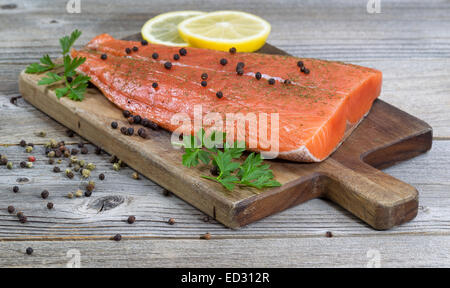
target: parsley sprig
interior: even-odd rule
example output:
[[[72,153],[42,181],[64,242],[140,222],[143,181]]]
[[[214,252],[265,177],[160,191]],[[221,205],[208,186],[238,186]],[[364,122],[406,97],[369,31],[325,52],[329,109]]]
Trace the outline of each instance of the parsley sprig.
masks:
[[[209,141],[213,144],[218,133],[212,132],[208,138],[203,129],[198,132],[196,136],[183,136],[183,145],[185,148],[185,152],[182,157],[182,162],[185,167],[196,167],[201,161],[207,166],[210,162],[219,169],[219,175],[215,177],[204,175],[201,177],[215,181],[223,185],[227,190],[232,191],[236,185],[247,186],[261,189],[271,187],[278,187],[282,185],[274,179],[274,175],[268,164],[264,164],[261,155],[253,152],[247,157],[243,163],[232,160],[240,158],[245,150],[245,142],[236,142],[232,144],[225,143],[223,149],[220,149],[215,146],[208,148],[211,145],[204,145]],[[222,139],[225,139],[225,133]]]
[[[38,83],[38,85],[50,85],[59,82],[63,82],[65,86],[64,87],[55,89],[55,93],[58,98],[67,96],[69,98],[76,101],[80,101],[84,99],[84,95],[89,84],[90,77],[76,73],[76,69],[86,61],[86,58],[82,57],[76,57],[72,59],[69,54],[71,48],[77,39],[81,36],[82,32],[78,30],[74,30],[70,36],[65,36],[60,39],[59,40],[62,51],[63,60],[63,64],[55,64],[48,55],[44,55],[40,60],[40,63],[33,63],[26,68],[25,72],[31,74],[36,74],[46,72],[57,68],[64,67],[64,72],[61,76],[53,72],[46,73],[46,77],[42,78]]]

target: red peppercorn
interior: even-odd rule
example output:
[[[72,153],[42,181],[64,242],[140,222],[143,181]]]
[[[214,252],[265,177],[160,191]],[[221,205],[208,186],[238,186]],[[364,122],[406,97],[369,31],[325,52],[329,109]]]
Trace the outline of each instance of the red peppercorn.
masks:
[[[29,162],[35,162],[36,158],[33,156],[29,156],[28,159]]]

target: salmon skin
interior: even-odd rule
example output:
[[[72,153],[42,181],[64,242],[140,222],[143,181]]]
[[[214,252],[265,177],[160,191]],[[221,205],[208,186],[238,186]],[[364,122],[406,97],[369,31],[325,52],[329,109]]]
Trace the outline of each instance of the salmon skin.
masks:
[[[171,117],[178,113],[184,113],[193,119],[195,105],[201,105],[203,114],[216,112],[225,119],[227,113],[268,113],[278,113],[278,158],[302,162],[319,162],[325,159],[339,146],[370,110],[374,100],[378,97],[381,91],[382,73],[374,69],[338,62],[296,57],[253,53],[231,53],[188,47],[186,55],[174,61],[174,54],[179,54],[179,48],[152,44],[143,45],[139,42],[117,40],[106,33],[93,38],[82,50],[71,50],[72,57],[87,57],[86,63],[79,67],[79,71],[91,77],[91,82],[98,87],[109,100],[122,109],[149,119],[165,129],[173,131],[180,127],[171,123]],[[261,141],[256,147],[248,147],[254,151],[269,151],[268,142]],[[259,132],[246,129],[245,135],[237,135],[237,138],[255,136]],[[302,73],[297,64],[299,60],[310,70],[310,74]],[[238,75],[236,68],[239,62],[244,62],[243,75]],[[201,76],[204,72],[208,74],[206,88],[201,85]],[[164,67],[164,62],[172,62],[171,70]],[[267,128],[268,140],[275,131]],[[222,58],[227,59],[226,66],[219,63]],[[256,72],[261,72],[261,80],[255,77]],[[219,90],[223,96],[220,100],[216,95]],[[101,59],[101,54],[106,54],[108,59]],[[276,81],[273,85],[268,83],[271,78]],[[157,88],[151,87],[154,82],[159,83]],[[151,57],[156,52],[159,57]],[[273,124],[269,118],[268,126]]]

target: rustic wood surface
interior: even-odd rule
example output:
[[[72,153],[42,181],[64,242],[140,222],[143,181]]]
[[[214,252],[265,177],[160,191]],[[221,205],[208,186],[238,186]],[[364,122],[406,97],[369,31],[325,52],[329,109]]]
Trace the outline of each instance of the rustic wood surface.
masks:
[[[67,137],[64,128],[21,99],[14,105],[10,99],[19,96],[17,78],[21,70],[44,53],[57,57],[58,49],[57,39],[75,28],[83,30],[82,43],[97,34],[105,32],[120,37],[135,33],[146,19],[156,14],[175,9],[239,9],[253,12],[269,20],[274,28],[268,41],[294,55],[346,61],[379,69],[384,73],[382,99],[428,122],[434,129],[435,140],[431,152],[383,171],[418,188],[420,193],[419,214],[412,222],[388,231],[375,231],[339,207],[327,201],[313,200],[235,231],[225,228],[175,196],[165,197],[160,187],[145,179],[137,181],[131,178],[132,169],[127,168],[117,172],[111,170],[107,155],[94,155],[92,145],[85,159],[97,164],[97,172],[105,171],[106,181],[97,181],[95,197],[68,199],[63,196],[83,185],[77,177],[71,180],[51,172],[52,166],[45,164],[41,146],[36,146],[38,162],[34,168],[7,170],[3,165],[0,169],[0,266],[65,266],[68,260],[66,254],[69,249],[79,249],[81,256],[81,266],[246,266],[250,267],[273,266],[368,266],[373,255],[380,254],[380,266],[449,266],[450,228],[450,180],[448,172],[450,165],[450,79],[450,17],[450,3],[446,1],[381,1],[381,14],[367,14],[365,1],[222,1],[219,8],[216,1],[139,1],[130,6],[128,1],[83,1],[81,14],[65,13],[66,1],[2,1],[0,5],[0,37],[9,40],[0,42],[0,154],[5,154],[16,163],[27,155],[16,144],[22,139],[41,145],[45,140],[34,135],[35,131],[46,130],[49,137],[75,144],[81,139]],[[7,205],[12,205],[32,216],[28,224],[21,224],[5,210]],[[49,189],[55,210],[48,211],[43,200],[38,197],[41,189]],[[116,243],[106,239],[120,232],[126,240]],[[23,250],[29,246],[36,248],[33,256],[27,258]],[[132,213],[139,219],[131,226],[124,221]],[[199,235],[211,232],[212,240],[200,240]],[[108,210],[114,201],[125,202],[117,208]],[[13,185],[19,185],[21,191],[15,195],[11,190]],[[16,184],[19,177],[27,177],[29,182]],[[91,241],[75,241],[81,236],[90,236]],[[172,226],[165,222],[172,217],[178,222]],[[335,237],[325,238],[326,231],[331,231]]]

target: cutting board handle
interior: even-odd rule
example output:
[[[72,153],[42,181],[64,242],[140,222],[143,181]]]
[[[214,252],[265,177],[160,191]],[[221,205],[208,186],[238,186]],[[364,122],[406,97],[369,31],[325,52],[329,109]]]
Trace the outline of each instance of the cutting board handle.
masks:
[[[329,159],[327,168],[323,173],[327,178],[322,197],[329,199],[343,207],[366,222],[375,229],[382,230],[390,229],[395,226],[413,219],[417,215],[418,207],[418,192],[414,187],[378,170],[358,159],[347,163],[351,168],[333,159]]]

